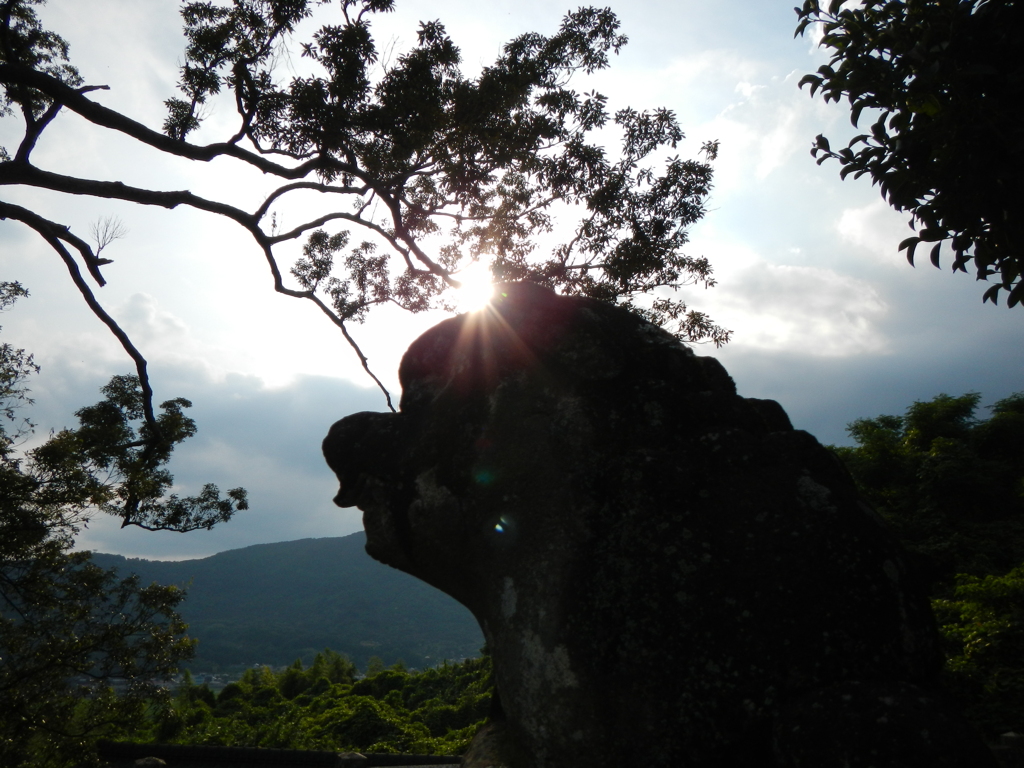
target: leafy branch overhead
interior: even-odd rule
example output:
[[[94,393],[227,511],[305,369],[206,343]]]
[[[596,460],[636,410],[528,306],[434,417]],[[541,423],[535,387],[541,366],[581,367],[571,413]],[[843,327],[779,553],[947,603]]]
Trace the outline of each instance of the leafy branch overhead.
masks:
[[[0,183],[172,208],[183,205],[231,219],[248,232],[269,267],[277,292],[313,302],[340,329],[369,374],[366,358],[347,329],[379,305],[394,304],[415,313],[444,303],[443,292],[458,285],[461,270],[483,258],[497,280],[536,280],[564,292],[629,304],[686,340],[725,343],[730,333],[687,305],[670,289],[653,302],[637,300],[652,290],[715,284],[708,260],[684,254],[688,227],[704,215],[717,143],[705,143],[702,161],[671,156],[684,136],[670,111],[607,110],[605,96],[572,90],[572,77],[604,68],[627,41],[610,9],[583,8],[568,14],[554,35],[525,34],[506,44],[497,60],[474,76],[463,75],[459,50],[438,21],[421,23],[415,45],[383,62],[370,29],[373,16],[394,10],[393,0],[242,0],[186,3],[181,10],[187,42],[177,96],[169,98],[161,132],[94,102],[77,71],[67,61],[67,46],[55,34],[44,31],[33,10],[40,0],[7,0],[0,4],[0,80],[10,113],[20,112],[26,126],[20,146],[0,161]],[[225,157],[279,182],[253,211],[195,194],[62,175],[33,165],[31,153],[43,129],[64,110],[164,153],[203,162]],[[58,224],[12,204],[0,203],[0,217],[20,221],[37,231],[60,254],[95,312],[102,312],[78,266],[102,286],[102,263],[89,244]],[[236,132],[213,143],[192,143],[206,129],[203,118],[230,102],[235,112]],[[289,54],[290,39],[319,6],[317,21],[327,20],[296,49],[295,75],[283,78],[274,65]],[[622,149],[611,153],[591,139],[593,132],[611,124],[622,134]],[[278,247],[304,238],[302,253],[290,271],[281,265]],[[136,360],[143,388],[149,387],[142,357],[125,336],[121,341]],[[279,231],[278,222],[299,215],[304,219]],[[539,237],[563,242],[541,251]]]
[[[829,158],[840,161],[842,178],[868,174],[896,211],[910,211],[916,233],[898,245],[913,265],[917,247],[929,243],[931,263],[939,267],[943,244],[953,253],[952,269],[966,272],[972,261],[978,279],[992,282],[983,298],[994,303],[1005,290],[1009,307],[1024,301],[1024,126],[1024,67],[1020,54],[1024,6],[1014,0],[867,0],[857,3],[806,1],[798,13],[797,35],[804,33],[811,24],[822,24],[821,45],[831,51],[831,61],[800,81],[813,95],[820,90],[826,101],[848,100],[854,127],[868,114],[873,121],[868,132],[855,136],[844,149],[834,150],[825,136],[818,136],[812,153],[820,163]]]

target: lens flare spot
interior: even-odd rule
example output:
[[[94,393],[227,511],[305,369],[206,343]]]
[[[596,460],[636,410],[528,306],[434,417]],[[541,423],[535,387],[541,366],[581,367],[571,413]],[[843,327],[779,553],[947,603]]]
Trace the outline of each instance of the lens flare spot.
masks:
[[[503,514],[494,521],[493,525],[490,529],[493,537],[492,541],[502,548],[506,548],[515,544],[518,539],[518,527],[515,519],[511,516]]]

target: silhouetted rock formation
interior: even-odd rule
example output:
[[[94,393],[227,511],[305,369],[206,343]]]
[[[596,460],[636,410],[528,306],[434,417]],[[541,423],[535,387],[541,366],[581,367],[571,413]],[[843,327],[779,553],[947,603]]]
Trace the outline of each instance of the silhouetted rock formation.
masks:
[[[509,764],[526,768],[621,766],[990,766],[991,755],[966,724],[939,704],[932,686],[940,663],[930,607],[907,573],[903,556],[833,456],[807,433],[795,430],[777,402],[740,398],[730,377],[715,359],[697,356],[666,333],[624,310],[591,300],[560,297],[536,285],[505,285],[489,310],[444,321],[414,342],[402,361],[400,414],[360,413],[334,424],[323,448],[340,481],[337,504],[363,508],[368,553],[453,595],[477,616],[490,648],[506,724]]]

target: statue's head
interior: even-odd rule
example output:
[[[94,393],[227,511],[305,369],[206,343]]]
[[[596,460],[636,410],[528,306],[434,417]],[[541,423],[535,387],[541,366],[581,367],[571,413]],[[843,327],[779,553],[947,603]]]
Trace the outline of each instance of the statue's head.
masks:
[[[556,547],[571,551],[591,535],[587,510],[612,452],[618,465],[625,459],[624,438],[636,449],[642,444],[664,450],[666,419],[681,407],[680,390],[733,393],[731,380],[713,359],[694,366],[695,355],[668,334],[625,311],[588,299],[562,297],[531,283],[500,285],[489,308],[443,321],[416,340],[404,356],[399,374],[403,390],[399,413],[360,413],[335,423],[324,443],[325,456],[341,482],[336,504],[363,509],[368,551],[377,559],[418,576],[453,595],[486,621],[494,594],[501,593],[504,575]],[[706,381],[672,381],[699,372]]]

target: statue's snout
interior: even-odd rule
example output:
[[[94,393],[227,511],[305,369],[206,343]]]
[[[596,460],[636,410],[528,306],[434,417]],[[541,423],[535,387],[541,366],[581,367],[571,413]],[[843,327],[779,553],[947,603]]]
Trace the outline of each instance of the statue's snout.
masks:
[[[323,442],[323,453],[328,464],[337,476],[340,488],[333,501],[340,507],[363,506],[368,487],[375,479],[386,484],[398,475],[400,462],[398,451],[400,438],[399,434],[401,418],[397,414],[370,412],[361,412],[347,417],[333,424]]]

